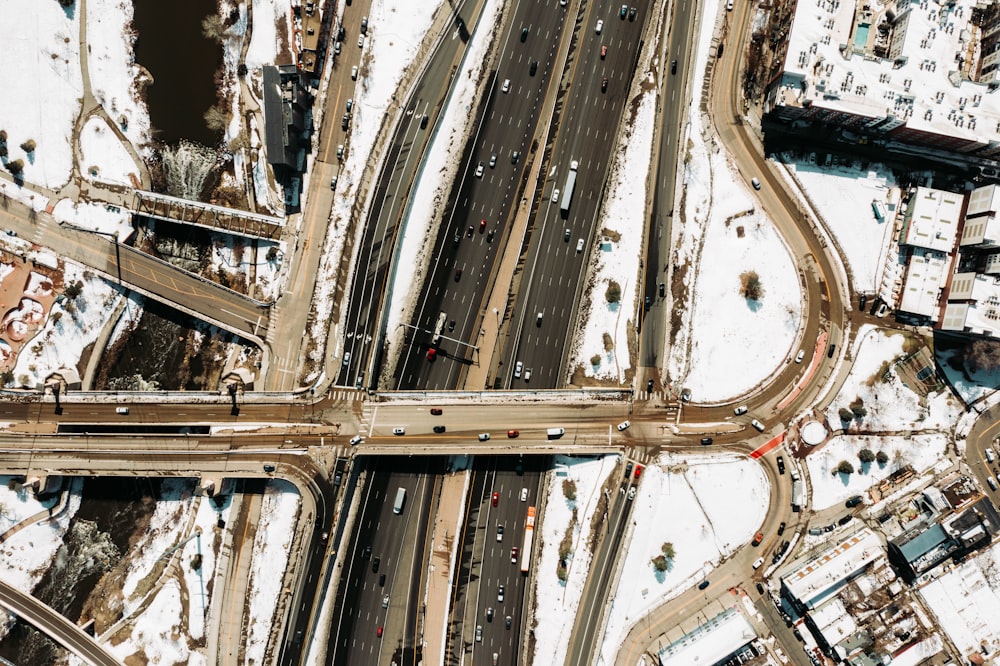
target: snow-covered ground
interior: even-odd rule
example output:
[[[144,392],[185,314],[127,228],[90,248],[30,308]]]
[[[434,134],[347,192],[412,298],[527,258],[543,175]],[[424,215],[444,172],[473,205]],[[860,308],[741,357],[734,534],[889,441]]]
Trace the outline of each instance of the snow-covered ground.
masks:
[[[897,187],[893,173],[881,165],[869,165],[867,170],[861,168],[861,162],[838,166],[818,166],[805,159],[787,162],[787,167],[804,191],[804,195],[821,215],[826,225],[843,251],[854,280],[853,287],[858,292],[873,292],[882,282],[882,271],[886,265],[888,252],[892,244],[893,214],[888,214],[885,221],[876,220],[871,204],[875,200],[885,202],[890,195],[890,189]],[[887,263],[894,268],[897,262],[894,254]]]
[[[81,169],[83,177],[94,182],[101,182],[130,187],[132,181],[129,176],[139,177],[139,170],[132,157],[102,117],[91,117],[85,124],[79,136],[81,156]]]
[[[772,489],[760,466],[746,457],[730,454],[681,456],[667,454],[645,468],[634,503],[631,528],[627,534],[628,550],[616,588],[609,597],[613,600],[602,645],[603,664],[612,664],[618,648],[632,626],[652,608],[676,596],[709,574],[721,559],[747,543],[764,520]],[[673,545],[675,556],[666,573],[658,573],[650,563],[666,542]]]
[[[826,412],[828,423],[835,428],[841,428],[839,410],[860,399],[867,413],[862,419],[851,421],[851,428],[869,432],[915,430],[950,430],[963,410],[961,404],[946,388],[923,399],[902,383],[894,367],[887,380],[882,378],[883,363],[891,364],[903,357],[907,334],[887,331],[866,325],[859,332],[853,352],[854,361],[849,375]]]
[[[815,451],[810,452],[806,459],[811,487],[810,509],[818,511],[843,502],[849,497],[861,494],[906,465],[911,465],[917,473],[931,468],[943,458],[949,445],[949,438],[943,434],[918,435],[909,437],[882,435],[861,436],[855,435],[842,435],[834,437]],[[877,454],[882,451],[889,457],[885,465],[875,462],[863,465],[858,458],[858,453],[866,448]],[[856,471],[846,476],[835,471],[842,460],[850,462]]]
[[[535,641],[535,652],[530,664],[557,664],[565,662],[569,639],[592,558],[590,545],[594,515],[601,505],[602,489],[610,476],[622,473],[617,454],[595,458],[556,456],[554,461],[557,466],[564,466],[566,476],[552,474],[546,493],[545,515],[538,532],[543,548],[534,569],[535,636],[544,638]],[[568,560],[566,582],[560,581],[557,575],[559,560],[559,546],[572,524],[572,546]],[[571,501],[564,496],[563,485],[567,480],[575,483],[576,499]],[[573,524],[574,512],[577,520]]]
[[[938,575],[935,580],[919,588],[919,592],[930,610],[936,617],[938,623],[963,655],[982,654],[986,659],[985,663],[994,663],[1000,650],[1000,596],[1000,545],[995,541],[991,546]]]

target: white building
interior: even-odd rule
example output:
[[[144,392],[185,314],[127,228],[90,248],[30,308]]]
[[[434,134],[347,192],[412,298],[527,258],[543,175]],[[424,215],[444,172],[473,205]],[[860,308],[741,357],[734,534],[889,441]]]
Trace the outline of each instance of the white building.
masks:
[[[857,532],[830,548],[812,556],[796,569],[781,577],[782,586],[787,595],[806,608],[814,608],[824,600],[834,594],[853,577],[862,572],[873,562],[879,559],[885,560],[885,550],[877,536],[870,529],[866,528]]]
[[[898,310],[926,318],[931,321],[938,321],[942,298],[946,290],[953,260],[958,228],[961,220],[964,201],[964,195],[920,186],[909,199],[903,222],[904,226],[901,244],[911,249],[898,304]]]

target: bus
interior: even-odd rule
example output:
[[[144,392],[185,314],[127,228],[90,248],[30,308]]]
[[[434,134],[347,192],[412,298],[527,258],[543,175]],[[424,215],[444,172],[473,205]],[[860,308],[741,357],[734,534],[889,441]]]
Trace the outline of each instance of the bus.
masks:
[[[436,347],[439,344],[442,331],[447,320],[447,313],[442,311],[437,320],[432,341],[432,345]]]
[[[527,511],[527,515],[524,539],[521,552],[520,567],[522,574],[527,574],[529,570],[533,539],[533,535],[535,519],[535,506],[530,506]]]

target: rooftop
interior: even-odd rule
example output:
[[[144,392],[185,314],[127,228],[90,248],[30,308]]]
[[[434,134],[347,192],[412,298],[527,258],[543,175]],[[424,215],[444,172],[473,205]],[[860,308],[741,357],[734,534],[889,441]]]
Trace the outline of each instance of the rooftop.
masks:
[[[884,556],[884,550],[877,536],[869,529],[865,528],[811,559],[798,569],[781,578],[787,590],[803,604],[809,605],[829,589],[841,583],[877,559]]]
[[[951,253],[955,245],[957,228],[962,211],[964,195],[936,189],[918,187],[915,193],[909,198],[906,219],[906,231],[903,243],[913,246],[930,249],[945,253]]]
[[[713,664],[721,660],[756,638],[756,633],[743,615],[733,609],[729,608],[700,625],[697,629],[659,651],[659,663],[663,666],[689,666],[693,664]]]
[[[908,262],[898,310],[926,317],[934,321],[938,320],[940,296],[947,283],[951,263],[950,255],[919,247],[914,250]]]

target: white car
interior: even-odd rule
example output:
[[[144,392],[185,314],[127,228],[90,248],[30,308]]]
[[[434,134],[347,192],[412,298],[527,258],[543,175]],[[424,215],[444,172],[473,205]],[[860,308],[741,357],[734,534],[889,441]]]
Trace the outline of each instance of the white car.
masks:
[[[352,438],[351,439],[349,443],[351,446],[355,446],[359,444],[363,441],[363,437],[361,435],[357,435]]]
[[[736,407],[734,410],[734,414],[737,416],[743,415],[743,414],[747,413],[748,409],[747,405],[743,405]]]
[[[504,526],[502,525],[498,525],[497,530],[497,536],[496,538],[497,542],[501,542],[503,537],[504,531]]]
[[[505,79],[500,90],[504,93],[508,93],[510,89],[510,79]]]
[[[388,608],[390,600],[390,597],[387,595],[385,595],[382,602],[382,607],[384,608]]]
[[[531,377],[532,372],[531,368],[528,368],[525,372],[524,378],[525,382],[529,382]]]
[[[520,501],[522,501],[523,502],[527,500],[528,494],[528,489],[526,488],[522,488],[520,496]]]
[[[756,570],[760,568],[763,565],[764,561],[763,557],[759,557],[753,564],[753,569]]]
[[[804,358],[805,352],[804,350],[799,350],[795,358],[795,362],[797,363],[801,363]]]
[[[879,307],[876,313],[876,317],[881,318],[887,314],[888,310],[888,305],[883,302]]]
[[[392,433],[393,431],[393,435],[402,436],[400,435],[405,435],[405,428],[401,427],[394,427]]]
[[[514,376],[515,379],[519,379],[521,376],[523,367],[523,363],[521,361],[517,361],[515,365]]]
[[[484,174],[484,166],[483,162],[479,162],[479,163],[475,171],[475,176],[478,178],[482,178]]]
[[[121,415],[128,415],[129,413],[129,408],[127,407],[117,407],[115,410],[116,414]]]
[[[490,434],[488,433],[480,433],[478,436],[478,440],[481,441],[486,441],[490,440]]]
[[[560,191],[557,187],[553,192],[551,200],[553,203],[557,203],[559,199]]]
[[[351,73],[351,79],[353,80],[357,80],[358,76],[358,67],[356,66],[352,66]]]
[[[761,422],[756,419],[752,419],[751,424],[754,428],[760,432],[764,432],[765,428],[765,427]]]
[[[498,589],[498,602],[503,602],[504,598],[504,586],[499,584]]]
[[[495,168],[496,163],[497,161],[497,157],[496,153],[492,153],[490,158],[489,163],[490,168]]]
[[[732,11],[734,6],[734,4],[733,0],[727,0],[727,4],[726,7],[727,11]]]
[[[602,31],[603,27],[603,20],[598,20],[596,24],[595,33],[599,35]]]
[[[579,239],[576,248],[576,252],[578,253],[582,252],[582,251],[584,247],[584,241],[583,239]]]
[[[635,486],[631,486],[628,492],[627,499],[630,501],[634,500],[634,498],[636,494],[636,488]]]
[[[630,425],[630,421],[626,420],[617,425],[617,429],[620,433],[621,432],[629,428],[631,424]]]
[[[364,35],[360,35],[358,39],[358,46],[359,48],[363,48],[365,40]]]

